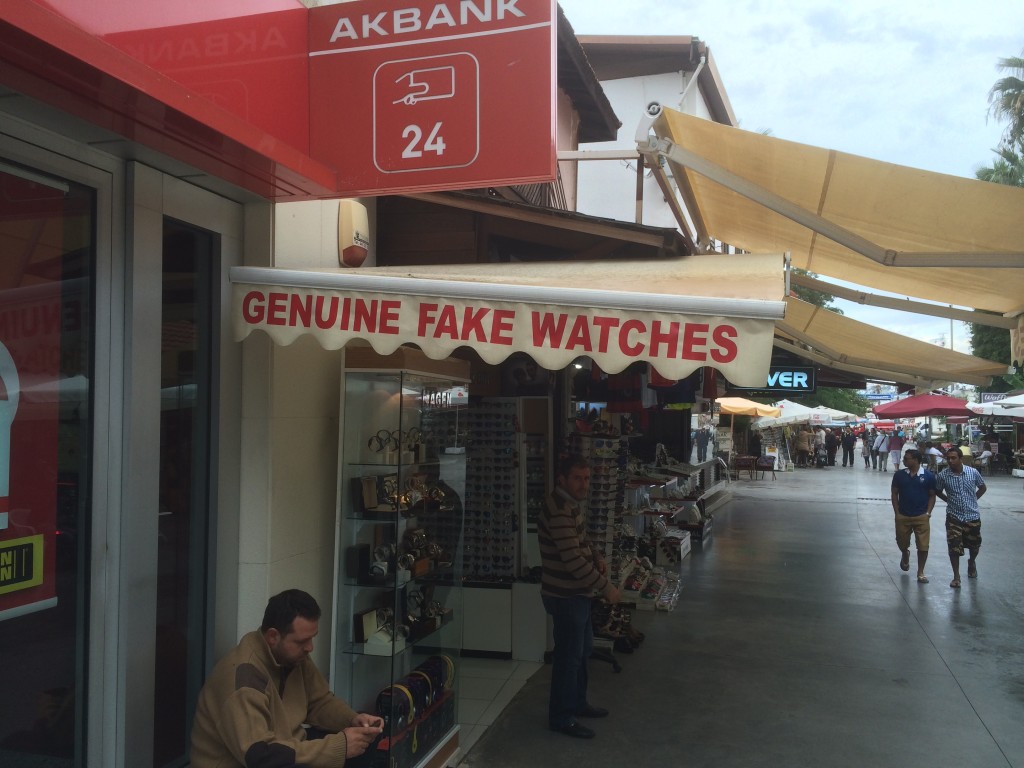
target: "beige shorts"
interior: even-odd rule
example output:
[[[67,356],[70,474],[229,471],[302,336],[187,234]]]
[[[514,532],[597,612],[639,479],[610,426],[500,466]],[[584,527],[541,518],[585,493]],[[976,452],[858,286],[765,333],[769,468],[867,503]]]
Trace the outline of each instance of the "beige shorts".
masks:
[[[911,534],[914,534],[917,551],[928,551],[930,539],[930,517],[926,514],[915,516],[907,516],[897,513],[895,523],[896,541],[901,552],[909,549]]]

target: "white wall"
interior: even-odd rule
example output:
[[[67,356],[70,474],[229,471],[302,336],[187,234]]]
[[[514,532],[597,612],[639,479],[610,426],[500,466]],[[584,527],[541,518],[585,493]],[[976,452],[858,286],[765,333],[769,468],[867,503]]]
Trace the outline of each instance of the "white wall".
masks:
[[[709,119],[710,113],[696,84],[687,95],[685,103],[679,103],[691,73],[678,72],[603,81],[602,86],[615,112],[623,123],[614,142],[593,143],[581,145],[581,150],[636,149],[635,132],[648,104],[655,101],[665,106]],[[578,176],[578,211],[583,213],[626,221],[635,221],[636,164],[633,160],[580,161]],[[655,179],[646,170],[643,191],[643,223],[654,226],[675,227],[676,221]]]
[[[334,591],[334,573],[340,385],[343,351],[324,351],[311,337],[302,337],[290,346],[276,346],[263,334],[253,334],[242,343],[245,381],[242,426],[243,473],[241,506],[238,620],[240,633],[258,626],[269,596],[289,587],[304,589],[315,597],[324,610],[313,658],[325,675],[329,667]],[[274,210],[273,252],[262,256],[247,253],[247,264],[289,268],[338,268],[337,246],[338,200],[278,204]],[[370,221],[371,247],[366,266],[375,264],[374,200],[364,200]]]

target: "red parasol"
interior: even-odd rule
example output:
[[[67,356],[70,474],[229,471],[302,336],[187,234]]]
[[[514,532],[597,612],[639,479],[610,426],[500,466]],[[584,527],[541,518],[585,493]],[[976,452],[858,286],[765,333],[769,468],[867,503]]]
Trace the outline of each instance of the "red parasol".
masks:
[[[976,415],[967,408],[964,400],[946,395],[932,394],[922,394],[876,406],[872,409],[875,414],[890,419],[924,416],[961,416],[972,417]]]

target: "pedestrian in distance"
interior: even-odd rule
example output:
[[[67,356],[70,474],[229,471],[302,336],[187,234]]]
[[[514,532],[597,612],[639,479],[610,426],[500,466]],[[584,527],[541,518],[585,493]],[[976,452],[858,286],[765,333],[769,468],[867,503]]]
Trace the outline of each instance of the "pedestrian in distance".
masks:
[[[875,440],[874,447],[877,457],[877,467],[879,471],[887,472],[887,467],[889,455],[889,437],[884,430],[880,430],[878,435]]]
[[[827,456],[827,462],[828,466],[835,466],[836,456],[840,443],[837,431],[833,431],[830,427],[825,429],[825,445]]]
[[[796,453],[797,459],[796,463],[798,467],[806,467],[810,464],[814,446],[814,436],[807,425],[802,425],[797,435],[795,441]]]
[[[862,434],[860,441],[861,443],[861,453],[864,461],[865,469],[871,469],[873,454],[871,446],[872,441],[868,433],[866,432]]]
[[[698,464],[707,461],[708,447],[710,440],[710,431],[706,428],[703,427],[698,430],[696,437],[697,455]]]
[[[930,520],[936,497],[936,477],[921,464],[922,454],[916,449],[908,449],[904,455],[905,468],[895,472],[891,485],[891,500],[895,518],[895,533],[897,545],[901,552],[900,569],[909,572],[910,562],[910,540],[913,533],[917,551],[917,582],[928,583],[925,568],[930,544]]]
[[[904,433],[901,431],[895,431],[890,434],[888,443],[889,455],[889,460],[893,467],[894,472],[899,470],[901,461],[904,438]]]
[[[982,541],[979,499],[983,496],[987,489],[984,479],[976,469],[964,465],[961,450],[957,447],[950,447],[945,454],[947,467],[938,473],[936,485],[937,496],[947,503],[946,521],[947,544],[953,577],[949,587],[958,589],[961,585],[960,570],[960,559],[966,550],[969,554],[967,578],[978,578],[977,559]]]
[[[755,430],[752,430],[750,435],[749,446],[748,444],[749,455],[756,457],[760,457],[762,452],[762,440],[759,432]]]
[[[840,442],[843,453],[843,467],[854,467],[854,451],[858,437],[848,428],[843,431]]]

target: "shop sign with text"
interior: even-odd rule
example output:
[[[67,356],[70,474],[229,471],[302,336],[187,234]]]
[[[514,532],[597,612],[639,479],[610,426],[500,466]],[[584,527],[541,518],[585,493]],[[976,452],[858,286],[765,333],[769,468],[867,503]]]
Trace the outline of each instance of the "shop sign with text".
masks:
[[[773,365],[769,369],[765,382],[759,386],[744,386],[734,383],[731,389],[742,390],[747,394],[760,393],[767,395],[785,394],[794,395],[813,394],[816,390],[815,368],[811,366],[779,366]]]
[[[340,185],[345,196],[466,188],[551,181],[555,176],[555,72],[556,28],[555,3],[550,0],[360,0],[310,9],[310,155],[338,169]]]
[[[389,354],[405,343],[415,343],[431,358],[442,359],[461,347],[472,347],[487,363],[498,364],[514,352],[527,352],[541,367],[559,371],[581,355],[591,358],[606,372],[617,373],[633,362],[648,361],[666,378],[684,378],[702,365],[725,371],[729,379],[750,385],[764,380],[771,353],[774,324],[771,320],[636,311],[514,302],[441,299],[400,294],[391,295],[234,284],[234,321],[236,338],[243,339],[253,330],[262,329],[279,343],[289,344],[302,334],[314,335],[326,349],[339,349],[353,339],[367,339],[379,354]]]

